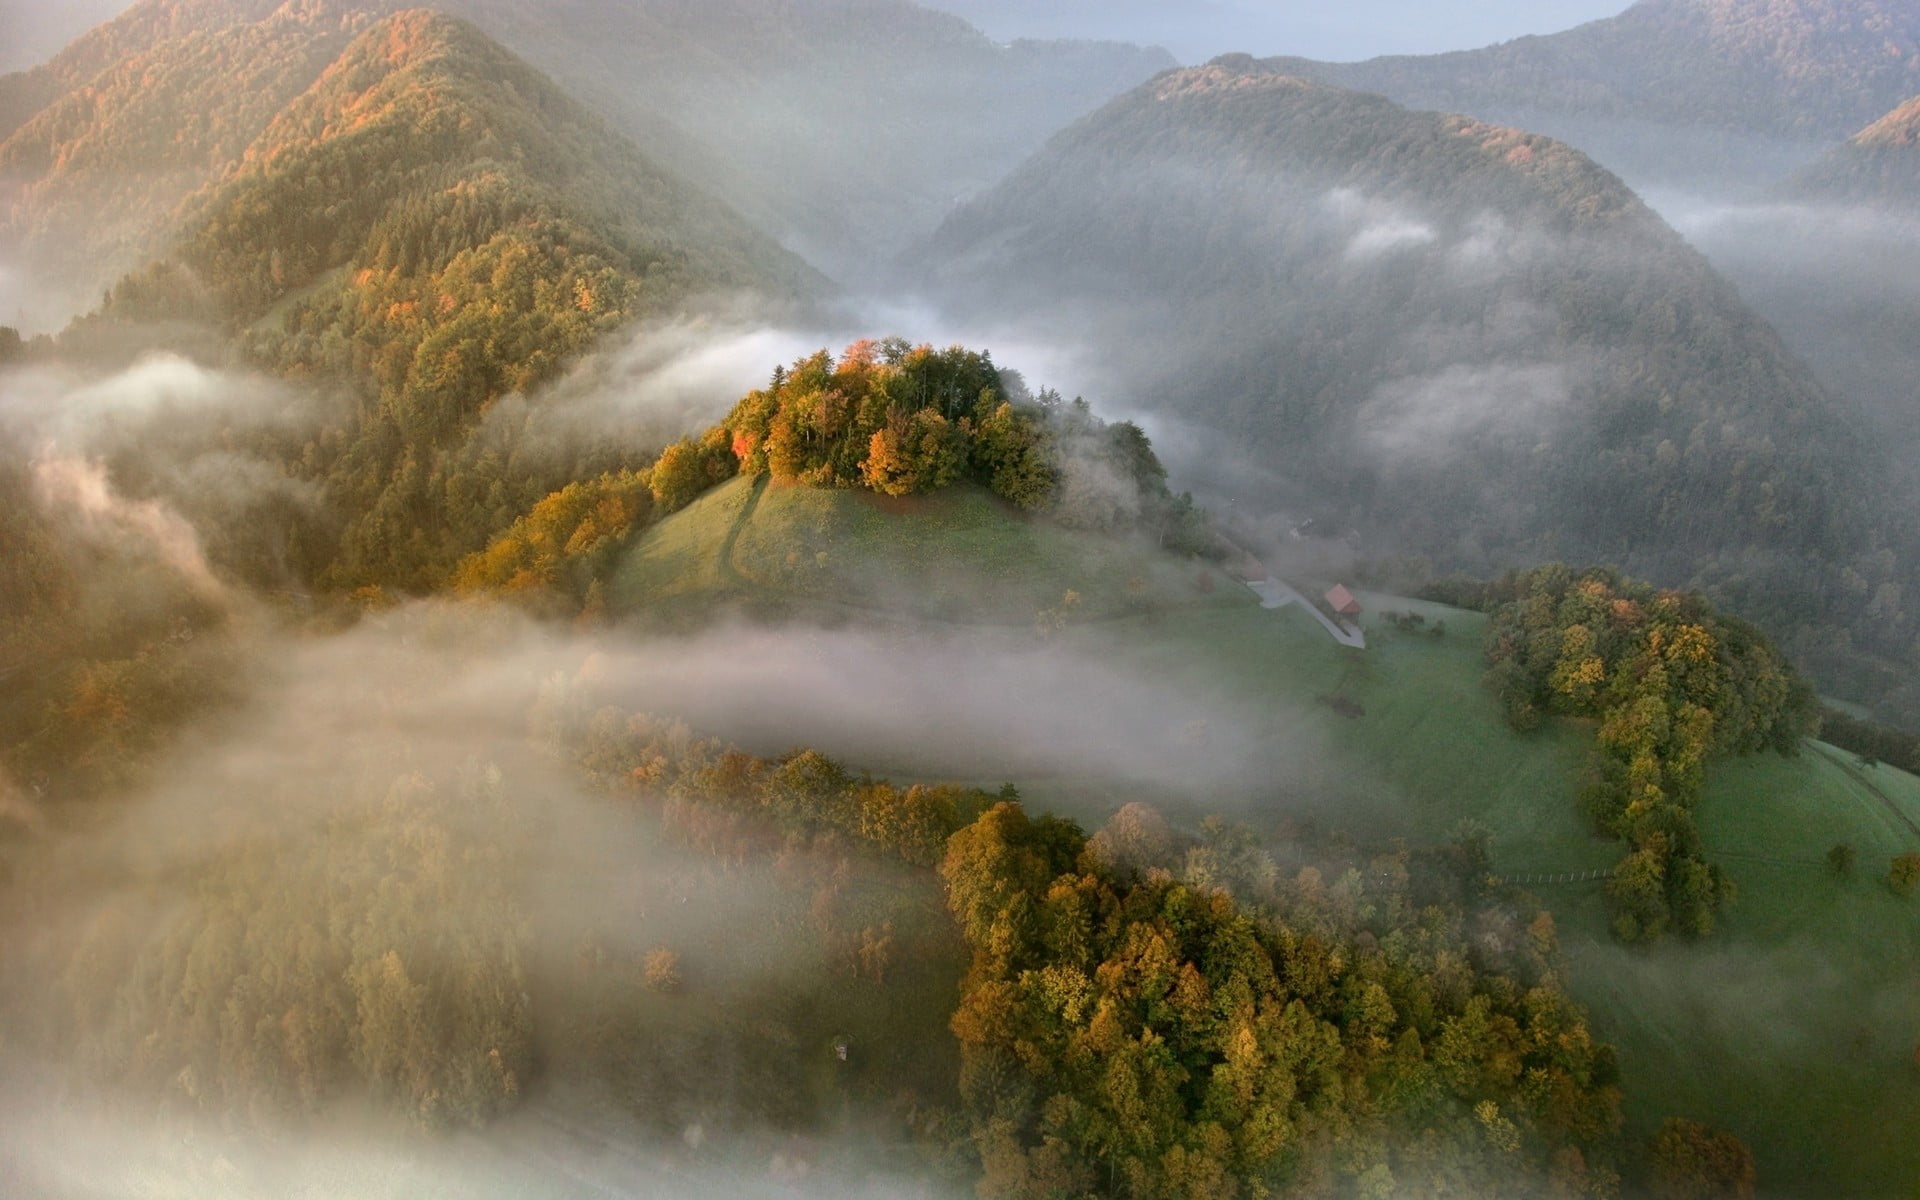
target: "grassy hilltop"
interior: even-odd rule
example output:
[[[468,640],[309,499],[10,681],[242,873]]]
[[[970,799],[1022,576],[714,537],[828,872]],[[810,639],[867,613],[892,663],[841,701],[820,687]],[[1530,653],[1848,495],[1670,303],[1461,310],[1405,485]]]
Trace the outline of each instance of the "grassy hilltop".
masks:
[[[728,606],[746,613],[947,621],[969,624],[1033,626],[1040,610],[1060,607],[1067,592],[1075,592],[1077,616],[1102,619],[1179,608],[1245,607],[1254,601],[1229,576],[1211,564],[1191,563],[1134,540],[1080,533],[1023,517],[982,487],[959,484],[925,496],[885,497],[862,491],[819,489],[740,478],[715,489],[646,533],[619,566],[611,591],[615,610],[685,606],[692,613]]]

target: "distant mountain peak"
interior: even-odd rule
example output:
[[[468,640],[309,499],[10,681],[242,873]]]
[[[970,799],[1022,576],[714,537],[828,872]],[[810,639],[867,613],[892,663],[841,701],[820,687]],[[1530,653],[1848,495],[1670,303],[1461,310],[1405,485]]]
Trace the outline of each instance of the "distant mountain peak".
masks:
[[[1525,37],[1473,50],[1336,64],[1290,57],[1268,60],[1275,69],[1386,95],[1408,106],[1461,112],[1544,130],[1573,141],[1639,180],[1685,183],[1729,172],[1752,181],[1776,178],[1818,146],[1843,138],[1920,88],[1920,7],[1911,0],[1643,0],[1618,15],[1554,34]]]
[[[1380,152],[1399,159],[1417,153],[1426,141],[1439,136],[1471,147],[1511,176],[1529,181],[1537,196],[1562,209],[1565,217],[1582,221],[1622,218],[1651,219],[1650,210],[1617,178],[1575,148],[1545,135],[1466,115],[1411,111],[1383,96],[1346,88],[1289,72],[1283,60],[1258,60],[1240,54],[1223,56],[1207,64],[1164,73],[1134,95],[1159,104],[1190,103],[1192,121],[1253,145],[1273,132],[1266,122],[1287,115],[1295,130],[1286,140],[1291,151],[1338,160],[1347,150],[1380,132]],[[1367,174],[1375,169],[1364,163],[1340,162],[1339,169]],[[1333,147],[1326,152],[1311,144],[1325,134]],[[1378,172],[1390,176],[1391,166]]]
[[[1809,166],[1795,174],[1781,190],[1789,199],[1869,206],[1910,213],[1920,211],[1920,95],[1899,105]]]

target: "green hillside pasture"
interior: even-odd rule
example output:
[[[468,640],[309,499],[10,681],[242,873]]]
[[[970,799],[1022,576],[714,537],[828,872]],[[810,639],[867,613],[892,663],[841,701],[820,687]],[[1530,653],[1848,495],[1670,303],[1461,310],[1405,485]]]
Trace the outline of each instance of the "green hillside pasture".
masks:
[[[1220,570],[1160,552],[1148,543],[1078,533],[1019,513],[983,489],[961,484],[924,496],[888,498],[861,491],[807,488],[736,478],[648,531],[617,571],[612,598],[619,611],[703,612],[722,606],[757,615],[882,618],[984,625],[1030,626],[1051,610],[1066,619],[1105,619],[1196,607],[1247,607],[1252,598]]]
[[[1912,814],[1920,795],[1915,779],[1886,767],[1858,770],[1845,753],[1816,743],[1796,759],[1767,756],[1715,764],[1699,816],[1710,855],[1734,877],[1740,892],[1715,938],[1633,952],[1607,941],[1600,885],[1539,889],[1559,920],[1575,991],[1594,1009],[1596,1031],[1618,1046],[1632,1124],[1643,1134],[1674,1112],[1732,1128],[1756,1150],[1763,1188],[1798,1195],[1913,1196],[1920,1191],[1920,986],[1920,900],[1895,896],[1883,881],[1889,859],[1920,842],[1888,809],[1883,794]],[[1859,856],[1851,875],[1836,876],[1823,861],[1828,848],[1843,841]]]
[[[1512,732],[1482,684],[1485,616],[1393,599],[1396,610],[1418,609],[1446,623],[1441,636],[1402,632],[1381,621],[1367,620],[1367,650],[1341,647],[1302,609],[1220,608],[1174,613],[1156,622],[1138,621],[1075,631],[1093,650],[1138,668],[1141,676],[1219,689],[1272,732],[1262,784],[1244,796],[1208,798],[1258,829],[1271,829],[1283,819],[1308,819],[1365,839],[1403,838],[1416,845],[1444,842],[1470,817],[1489,828],[1496,867],[1504,871],[1576,871],[1611,864],[1617,849],[1591,838],[1573,808],[1573,784],[1584,761],[1591,733],[1572,723],[1557,723],[1528,736]],[[1071,796],[1072,781],[1021,781],[1042,802],[1058,797],[1083,820],[1105,820],[1083,798]]]

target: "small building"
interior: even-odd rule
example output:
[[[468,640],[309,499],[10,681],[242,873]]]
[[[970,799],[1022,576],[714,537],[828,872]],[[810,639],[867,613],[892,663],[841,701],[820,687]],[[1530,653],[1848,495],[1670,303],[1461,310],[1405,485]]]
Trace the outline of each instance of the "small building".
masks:
[[[1325,593],[1325,599],[1334,613],[1343,618],[1357,618],[1361,613],[1362,609],[1358,599],[1343,585],[1337,584]]]

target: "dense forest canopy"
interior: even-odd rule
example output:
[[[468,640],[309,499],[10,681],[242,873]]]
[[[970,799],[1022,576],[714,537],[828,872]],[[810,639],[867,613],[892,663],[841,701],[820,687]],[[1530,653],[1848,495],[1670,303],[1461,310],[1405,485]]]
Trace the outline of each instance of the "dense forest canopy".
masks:
[[[1239,831],[1216,824],[1200,839],[1176,837],[1150,808],[1129,805],[1090,841],[1076,829],[1001,804],[953,836],[941,868],[949,902],[973,955],[953,1027],[962,1045],[961,1089],[984,1173],[983,1197],[1025,1197],[1093,1193],[1140,1197],[1302,1194],[1333,1188],[1381,1195],[1401,1186],[1516,1195],[1546,1186],[1563,1195],[1608,1194],[1617,1182],[1611,1162],[1621,1115],[1611,1053],[1593,1038],[1554,977],[1552,919],[1525,925],[1515,913],[1480,908],[1473,939],[1446,863],[1392,854],[1285,875]]]

